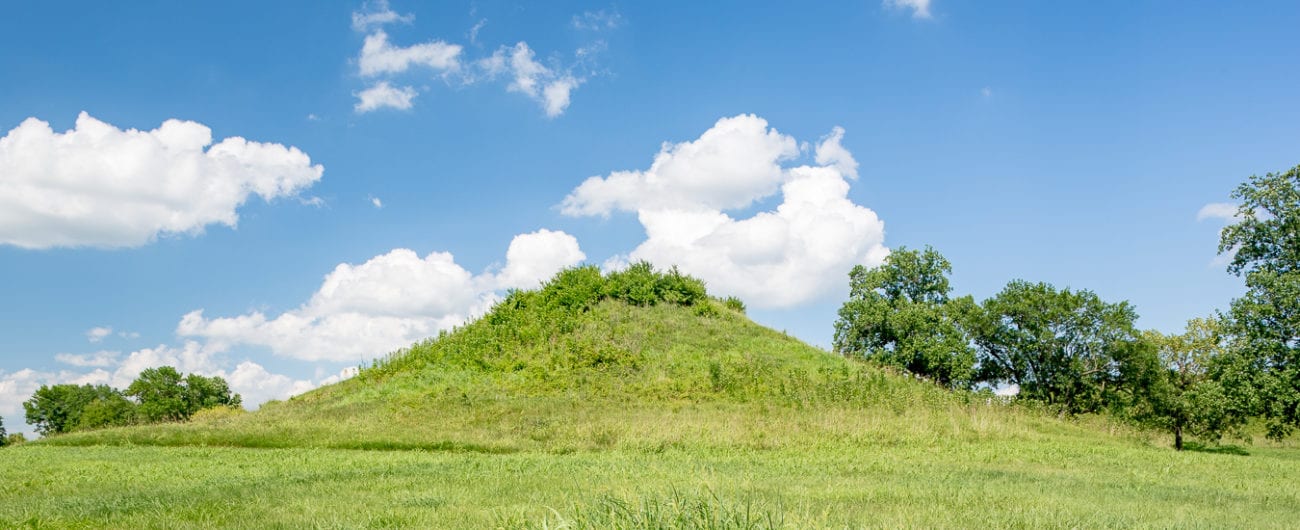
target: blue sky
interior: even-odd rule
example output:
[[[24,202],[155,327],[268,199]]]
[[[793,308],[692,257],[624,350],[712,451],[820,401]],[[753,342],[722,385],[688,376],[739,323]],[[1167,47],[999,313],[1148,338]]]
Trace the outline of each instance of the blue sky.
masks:
[[[1015,277],[1095,290],[1105,299],[1132,301],[1144,326],[1174,332],[1186,319],[1224,308],[1242,287],[1213,260],[1222,216],[1197,215],[1250,175],[1300,164],[1300,60],[1293,37],[1300,10],[1294,2],[1257,3],[860,1],[804,6],[744,3],[393,2],[174,3],[39,2],[9,5],[0,21],[0,253],[0,416],[20,431],[19,403],[39,384],[71,381],[118,383],[146,365],[162,363],[229,377],[254,402],[313,387],[388,347],[472,317],[501,292],[578,261],[605,264],[641,257],[705,276],[715,292],[745,297],[756,320],[826,346],[852,263],[873,263],[887,247],[932,245],[954,262],[954,290],[984,299]]]

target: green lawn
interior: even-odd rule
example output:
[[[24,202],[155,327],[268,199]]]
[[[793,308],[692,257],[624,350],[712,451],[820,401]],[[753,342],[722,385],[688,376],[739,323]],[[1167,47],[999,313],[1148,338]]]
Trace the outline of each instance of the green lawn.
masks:
[[[1135,442],[1102,444],[1063,437],[1057,440],[971,442],[941,439],[863,446],[827,444],[805,448],[708,450],[533,452],[489,454],[471,452],[110,446],[78,447],[31,445],[0,451],[0,527],[215,528],[484,528],[608,526],[602,512],[627,508],[620,524],[661,511],[680,518],[683,505],[717,521],[727,517],[784,528],[1003,527],[1043,528],[1160,527],[1174,528],[1295,527],[1300,524],[1300,450],[1250,447],[1248,455],[1172,451]]]

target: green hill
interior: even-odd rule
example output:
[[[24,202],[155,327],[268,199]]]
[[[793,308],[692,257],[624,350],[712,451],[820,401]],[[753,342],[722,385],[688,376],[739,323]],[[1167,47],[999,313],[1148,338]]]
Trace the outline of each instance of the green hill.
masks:
[[[644,449],[671,446],[772,447],[834,437],[865,436],[868,432],[844,428],[843,416],[892,417],[906,413],[908,430],[927,431],[941,427],[954,435],[982,437],[994,425],[1006,429],[1005,414],[970,415],[971,397],[955,395],[933,386],[837,356],[755,323],[732,305],[705,296],[702,286],[688,278],[641,269],[642,278],[606,277],[591,268],[568,271],[539,291],[514,292],[480,320],[388,356],[349,380],[266,406],[254,414],[203,414],[193,422],[76,433],[49,440],[57,444],[116,443],[266,447],[414,448],[504,452],[527,450],[568,451],[616,447]],[[644,295],[606,292],[637,281],[647,285]],[[674,285],[687,285],[694,293],[679,293]],[[870,433],[872,439],[899,433]]]
[[[537,291],[512,292],[484,318],[388,356],[351,379],[248,413],[207,411],[189,422],[72,433],[0,452],[0,469],[8,479],[0,491],[0,526],[101,527],[757,528],[960,527],[1285,527],[1300,519],[1300,494],[1293,488],[1300,461],[1295,448],[1257,445],[1230,453],[1170,451],[1161,437],[1097,417],[1064,419],[982,394],[958,393],[820,350],[748,320],[738,303],[710,298],[697,280],[637,267],[604,277],[595,268],[570,269]]]

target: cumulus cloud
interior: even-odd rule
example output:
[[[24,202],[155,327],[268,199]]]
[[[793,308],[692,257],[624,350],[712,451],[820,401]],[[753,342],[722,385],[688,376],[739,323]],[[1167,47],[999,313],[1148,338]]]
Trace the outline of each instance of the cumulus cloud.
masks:
[[[646,240],[626,255],[606,261],[606,268],[645,259],[661,267],[675,266],[706,281],[714,293],[739,296],[755,307],[787,307],[803,304],[842,287],[846,273],[856,264],[878,265],[889,252],[883,244],[884,225],[873,211],[848,200],[849,179],[856,175],[857,162],[842,144],[844,130],[836,128],[815,147],[815,165],[783,166],[799,154],[796,139],[779,133],[758,116],[745,115],[722,119],[695,141],[664,145],[647,171],[617,171],[605,177],[590,177],[571,193],[560,206],[564,214],[575,216],[607,215],[615,211],[635,212],[646,233]],[[773,209],[738,220],[725,212],[750,206],[779,192],[783,201]]]
[[[353,109],[360,114],[384,108],[392,108],[400,110],[408,110],[413,106],[412,99],[419,94],[414,88],[409,86],[399,87],[393,87],[386,81],[381,81],[359,93],[354,94],[358,100]]]
[[[408,14],[404,15],[396,13],[391,9],[387,0],[375,0],[377,1],[364,3],[362,10],[352,13],[352,27],[355,31],[360,32],[394,23],[404,23],[408,24],[414,21],[414,15]]]
[[[1234,221],[1238,220],[1238,205],[1234,203],[1208,203],[1201,208],[1197,214],[1197,220],[1200,221],[1208,219],[1218,219],[1226,221]]]
[[[123,130],[81,112],[73,129],[59,134],[47,122],[30,117],[0,139],[0,243],[33,249],[88,246],[113,248],[141,246],[164,234],[199,234],[209,224],[237,225],[239,207],[254,193],[266,201],[296,195],[319,180],[324,170],[298,148],[231,137],[214,144],[210,128],[192,121],[168,120],[152,131]]]
[[[913,18],[928,19],[932,17],[930,10],[931,0],[883,0],[883,4],[886,8],[900,10],[911,10]]]
[[[563,268],[586,259],[572,236],[558,231],[543,230],[514,237],[507,252],[507,261],[500,273],[485,272],[475,276],[456,263],[451,253],[434,252],[422,257],[410,249],[396,249],[358,265],[340,264],[326,277],[318,291],[302,306],[272,317],[258,311],[235,317],[207,318],[201,309],[185,315],[176,329],[180,336],[202,338],[210,345],[221,348],[242,344],[266,347],[278,355],[312,361],[366,361],[453,327],[483,312],[498,300],[498,291],[512,287],[531,287]]]
[[[524,42],[518,42],[514,47],[501,47],[490,57],[482,59],[478,62],[479,67],[491,77],[506,73],[512,78],[507,90],[525,95],[540,103],[548,117],[555,117],[563,113],[570,103],[570,93],[584,81],[567,73],[547,67],[536,60],[534,51]]]
[[[371,77],[383,74],[393,74],[405,72],[413,66],[426,66],[439,73],[454,72],[460,68],[459,57],[463,48],[459,45],[451,44],[438,40],[406,47],[395,46],[389,43],[387,34],[379,29],[365,38],[358,63],[361,75]]]
[[[671,209],[700,210],[719,210],[741,208],[775,192],[785,177],[781,163],[799,155],[797,141],[767,127],[767,121],[751,114],[721,119],[695,141],[663,145],[648,169],[643,171],[616,171],[605,177],[590,177],[564,199],[561,209],[564,214],[573,216],[594,215],[606,216],[615,211],[633,211]]]
[[[846,131],[841,127],[835,126],[831,134],[823,138],[816,148],[815,153],[815,162],[820,165],[835,167],[840,173],[853,179],[858,178],[858,163],[847,149],[842,146],[842,140]]]
[[[498,290],[511,288],[528,289],[536,287],[562,269],[579,263],[586,259],[586,255],[581,251],[577,239],[564,232],[543,229],[533,233],[517,235],[510,244],[506,256],[506,265],[495,277],[493,287]]]

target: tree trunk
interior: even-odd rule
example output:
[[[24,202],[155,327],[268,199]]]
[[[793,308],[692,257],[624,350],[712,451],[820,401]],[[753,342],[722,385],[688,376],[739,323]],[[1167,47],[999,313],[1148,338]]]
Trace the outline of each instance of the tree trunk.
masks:
[[[1183,450],[1183,438],[1182,427],[1183,426],[1179,425],[1175,427],[1174,431],[1175,439],[1175,448],[1178,452]]]

